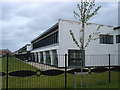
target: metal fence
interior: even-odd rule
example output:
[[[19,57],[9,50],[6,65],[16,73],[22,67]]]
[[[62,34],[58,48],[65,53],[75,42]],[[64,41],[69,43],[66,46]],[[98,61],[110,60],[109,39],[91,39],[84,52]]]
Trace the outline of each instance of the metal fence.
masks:
[[[2,79],[2,88],[7,88],[5,89],[12,88],[75,88],[75,82],[77,88],[81,88],[80,83],[81,83],[80,81],[82,80],[83,87],[86,87],[86,79],[87,79],[85,75],[82,75],[82,77],[78,75],[76,75],[76,82],[74,76],[76,71],[77,72],[84,72],[88,72],[88,88],[93,88],[97,85],[102,84],[100,85],[106,84],[107,85],[108,83],[115,82],[115,80],[118,80],[118,73],[120,70],[119,66],[118,65],[118,60],[117,55],[86,55],[85,58],[85,66],[82,67],[80,66],[75,67],[75,66],[72,67],[68,65],[69,59],[68,61],[68,56],[67,54],[63,55],[57,55],[57,59],[58,59],[57,65],[54,65],[54,62],[48,60],[44,61],[41,62],[39,59],[40,57],[35,58],[32,54],[28,54],[30,55],[14,55],[16,56],[7,55],[7,56],[2,58],[2,71],[0,71],[0,79]],[[65,61],[62,63],[64,67],[59,67],[60,60],[61,60]],[[47,56],[46,60],[47,59],[51,58],[51,56]],[[115,87],[118,88],[118,85]]]
[[[86,55],[85,58],[85,62],[86,66],[109,66],[109,58],[110,60],[110,65],[113,66],[118,66],[118,58],[119,60],[118,56],[120,55],[116,54],[108,54],[104,55]]]

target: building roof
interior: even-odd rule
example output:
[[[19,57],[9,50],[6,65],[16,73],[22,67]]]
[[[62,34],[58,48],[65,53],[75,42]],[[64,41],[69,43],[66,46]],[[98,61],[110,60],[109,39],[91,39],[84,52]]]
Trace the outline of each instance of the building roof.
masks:
[[[21,51],[25,50],[26,52],[26,49],[27,45],[31,45],[30,44],[26,44],[26,45],[22,47],[17,51]]]
[[[42,37],[43,37],[49,33],[57,29],[58,29],[58,23],[57,23],[50,28],[41,34],[37,37],[31,41],[31,43],[37,40]]]
[[[30,42],[32,43],[43,37],[49,33],[56,29],[58,29],[58,23],[57,23],[50,28],[41,34],[37,37]],[[93,23],[86,23],[88,24],[92,24],[104,26],[112,27],[114,26],[105,25]],[[77,21],[66,20],[63,21],[68,21],[72,22],[81,23]],[[58,20],[62,20],[64,19],[60,19]]]
[[[0,52],[12,52],[8,49],[1,49]]]
[[[116,27],[114,27],[114,30],[116,30],[120,29],[120,26]]]

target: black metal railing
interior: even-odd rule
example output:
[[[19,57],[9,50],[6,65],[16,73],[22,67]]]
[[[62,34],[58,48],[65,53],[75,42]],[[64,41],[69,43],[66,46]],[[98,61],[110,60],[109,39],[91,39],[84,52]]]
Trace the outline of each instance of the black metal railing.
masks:
[[[97,79],[95,80],[90,80],[89,83],[93,83],[95,84],[103,81],[106,83],[111,83],[113,79],[113,73],[111,75],[111,72],[118,72],[120,71],[120,65],[119,67],[118,63],[114,63],[118,60],[114,60],[117,59],[118,55],[110,55],[112,54],[104,55],[85,55],[86,58],[89,57],[89,58],[92,57],[93,61],[94,61],[98,60],[98,65],[95,61],[94,65],[88,65],[82,66],[84,67],[79,66],[75,67],[75,66],[72,67],[68,65],[69,59],[68,61],[68,56],[67,54],[63,55],[57,55],[58,62],[57,66],[55,65],[51,62],[51,64],[43,63],[42,63],[38,60],[34,60],[40,58],[36,58],[35,57],[33,61],[32,54],[22,55],[8,55],[7,53],[6,57],[2,58],[2,71],[0,71],[0,77],[2,77],[3,85],[2,83],[3,88],[7,88],[5,89],[12,88],[74,88],[74,83],[73,79],[75,72],[83,72],[89,72],[89,79],[93,79],[91,78]],[[105,61],[105,65],[103,61],[103,65],[102,62],[100,67],[99,60],[103,59],[103,57],[108,60],[104,60]],[[63,63],[64,65],[62,67],[59,65],[60,61],[60,59],[63,59]],[[98,78],[103,78],[101,79],[99,79],[97,83],[96,80],[97,81]],[[103,79],[105,76],[108,79]],[[89,60],[89,59],[85,59],[85,60]],[[26,59],[31,58],[28,60]],[[75,59],[78,60],[78,58]],[[82,71],[81,71],[81,67],[82,69]],[[84,76],[83,79],[85,79]],[[80,88],[79,85],[78,88]],[[80,78],[77,79],[79,80]],[[88,61],[84,61],[86,62]],[[76,81],[78,82],[80,81]],[[94,83],[95,81],[96,83]],[[112,77],[112,80],[111,79]],[[92,88],[92,85],[91,86]]]

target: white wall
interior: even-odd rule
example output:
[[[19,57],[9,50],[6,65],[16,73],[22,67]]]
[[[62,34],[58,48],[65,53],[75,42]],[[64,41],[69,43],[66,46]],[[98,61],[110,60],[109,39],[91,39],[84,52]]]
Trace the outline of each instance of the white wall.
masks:
[[[75,36],[78,41],[79,41],[79,31],[81,28],[81,24],[79,22],[64,20],[59,20],[59,41],[58,54],[63,55],[66,53],[67,55],[68,53],[68,49],[79,49],[74,43],[72,40],[70,33],[70,30],[73,30]],[[113,49],[117,48],[113,45],[115,44],[100,44],[99,38],[98,40],[91,42],[87,48],[85,50],[85,54],[88,55],[98,55],[103,54],[101,55],[115,54],[115,50]],[[94,32],[96,32],[97,29],[99,25],[95,24],[89,24],[85,26],[85,37],[86,37],[90,36],[88,35]],[[110,33],[112,35],[116,34],[115,33],[112,26],[103,26],[105,25],[101,26],[99,30],[101,33],[102,34]],[[62,61],[58,64],[61,64],[58,66],[62,66],[60,67],[64,66],[65,60],[63,59],[59,60]],[[88,60],[92,60],[91,59],[87,59],[86,57],[86,62],[87,60],[86,64],[89,65],[89,63],[87,62],[92,62]],[[85,38],[85,43],[87,42],[87,38]],[[105,61],[104,63],[103,61],[103,64],[108,62],[109,61]],[[96,60],[98,57],[95,59]]]
[[[98,39],[96,40],[91,42],[87,48],[86,49],[86,54],[114,54],[115,53],[114,48],[114,44],[100,44],[100,39]],[[85,33],[86,33],[85,37],[88,37],[90,33],[96,32],[96,31],[98,27],[99,26],[95,24],[91,24],[91,25],[86,26],[86,30]],[[101,33],[102,34],[110,33],[110,35],[114,35],[114,32],[113,27],[105,26],[101,26],[99,30]],[[87,41],[87,38],[85,38],[85,41]]]
[[[26,46],[27,50],[28,51],[32,50],[32,45],[33,44],[29,45]]]
[[[115,43],[114,41],[115,45],[114,47],[115,49],[115,53],[118,54],[118,58],[117,56],[118,61],[117,62],[120,67],[120,60],[119,62],[120,56],[120,43],[116,43],[116,35],[120,35],[120,28],[118,29],[113,30],[115,31]]]
[[[70,32],[68,31],[73,30],[74,33],[75,31],[75,35],[78,40],[78,34],[79,36],[78,32],[79,33],[78,31],[80,27],[80,23],[73,22],[61,20],[59,22],[59,44],[58,51],[58,55],[62,55],[58,58],[60,58],[59,61],[59,66],[64,67],[65,63],[65,62],[64,58],[65,60],[64,55],[67,54],[68,54],[68,49],[79,49],[76,45],[75,47],[74,41],[73,43],[72,39],[70,35]]]
[[[69,31],[72,30],[73,30],[75,36],[78,41],[79,41],[79,31],[81,28],[81,24],[77,22],[64,20],[60,20],[59,23],[59,52],[58,50],[59,54],[64,54],[68,52],[68,49],[79,49],[74,43],[72,40],[71,36]],[[108,53],[114,54],[115,52],[113,48],[114,48],[114,44],[100,44],[99,39],[98,40],[91,42],[87,48],[86,47],[86,52],[84,53],[89,54],[110,54]],[[85,29],[85,37],[88,37],[89,35],[90,34],[96,31],[96,30],[98,26],[99,25],[94,24],[90,24],[86,26]],[[101,26],[100,30],[98,30],[102,33],[101,34],[111,33],[110,34],[114,35],[115,31],[114,33],[113,27],[107,26]],[[85,38],[85,43],[87,42],[87,38]]]
[[[51,45],[38,48],[31,51],[32,53],[37,52],[41,52],[45,51],[54,50],[58,49],[58,43],[56,44]]]
[[[60,18],[59,23],[59,28],[58,26],[59,35],[58,33],[59,37],[59,44],[52,45],[39,48],[32,50],[33,54],[35,52],[41,52],[51,50],[57,50],[57,54],[59,55],[58,58],[58,66],[60,67],[64,67],[65,63],[65,56],[63,55],[68,54],[68,49],[75,49],[79,50],[79,49],[74,43],[72,40],[72,38],[70,34],[70,30],[73,30],[73,32],[77,40],[79,41],[79,31],[81,28],[81,23],[73,21],[65,20],[61,20]],[[90,43],[89,45],[85,50],[86,57],[85,58],[86,61],[85,62],[86,66],[91,66],[108,65],[108,54],[115,54],[119,52],[117,52],[118,48],[118,45],[116,45],[116,40],[115,42],[116,38],[115,40],[116,36],[115,35],[117,33],[119,33],[114,31],[112,26],[108,26],[102,25],[99,30],[101,33],[102,34],[111,33],[109,34],[114,35],[114,40],[114,44],[100,44],[100,43],[99,39]],[[85,37],[88,37],[90,33],[96,32],[97,29],[99,25],[97,24],[90,24],[89,22],[89,24],[85,26]],[[114,65],[118,63],[118,58],[117,60],[115,56],[113,56],[112,59],[112,64],[114,64]],[[85,38],[85,43],[87,43],[87,38]],[[92,55],[96,55],[97,56],[92,56]]]
[[[120,54],[120,43],[116,43],[116,35],[120,35],[120,29],[113,30],[115,31],[115,41],[114,39],[115,47],[114,45],[115,49],[115,53],[119,54],[118,53]]]

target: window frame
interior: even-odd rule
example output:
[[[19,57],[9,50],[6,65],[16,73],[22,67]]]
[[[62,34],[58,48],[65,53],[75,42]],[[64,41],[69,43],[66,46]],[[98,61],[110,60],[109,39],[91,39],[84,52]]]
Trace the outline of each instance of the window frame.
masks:
[[[113,37],[114,39],[113,35],[110,35],[100,34],[100,38],[99,41],[100,39],[100,44],[114,44],[114,42]]]
[[[58,36],[58,32],[59,31],[55,32],[52,34],[37,42],[33,43],[33,49],[36,49],[37,48],[46,46],[54,44],[59,43],[58,39],[59,37]]]
[[[120,34],[119,34],[117,35],[116,36],[116,43],[120,43]]]

